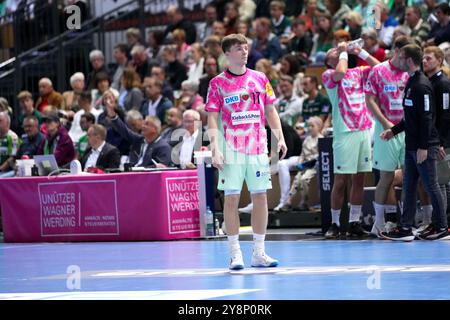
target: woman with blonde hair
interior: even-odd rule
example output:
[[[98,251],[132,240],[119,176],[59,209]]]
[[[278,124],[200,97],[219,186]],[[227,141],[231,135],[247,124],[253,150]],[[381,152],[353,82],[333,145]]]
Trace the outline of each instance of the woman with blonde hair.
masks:
[[[125,68],[121,79],[122,85],[125,90],[120,94],[119,98],[118,105],[125,110],[128,111],[132,109],[139,110],[143,101],[143,94],[141,90],[141,82],[139,74],[134,70],[130,68]]]
[[[172,33],[172,37],[173,41],[176,46],[177,58],[178,61],[183,64],[186,65],[186,54],[191,47],[190,45],[186,43],[186,32],[182,29],[175,29]]]
[[[277,71],[273,68],[272,61],[268,59],[263,58],[263,59],[258,60],[256,64],[256,71],[259,71],[265,74],[269,80],[271,85],[274,90],[276,90],[279,80],[279,75]]]

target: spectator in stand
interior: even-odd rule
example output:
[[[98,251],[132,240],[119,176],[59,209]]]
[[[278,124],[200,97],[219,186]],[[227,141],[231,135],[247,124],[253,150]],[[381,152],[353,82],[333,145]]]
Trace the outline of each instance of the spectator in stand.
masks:
[[[405,17],[405,23],[411,30],[410,37],[414,40],[417,45],[422,46],[422,45],[428,37],[431,30],[431,26],[425,21],[421,17],[421,12],[419,8],[415,6],[410,6],[412,7],[407,7]]]
[[[141,134],[143,125],[144,119],[143,115],[138,111],[133,109],[133,110],[128,111],[125,116],[125,122],[128,127],[134,132],[140,134]]]
[[[136,46],[138,46],[142,45],[141,40],[140,42],[141,36],[139,29],[135,28],[128,28],[126,32],[126,39],[127,43],[128,51],[129,52],[131,53]]]
[[[369,24],[374,21],[373,20],[371,21],[372,14],[374,7],[378,2],[378,0],[360,0],[356,1],[359,3],[353,10],[354,12],[359,14],[359,15],[362,20],[362,24],[360,25],[364,28],[373,28],[373,26]],[[352,34],[352,38],[355,39],[359,38],[359,36],[355,38],[351,31],[350,33]]]
[[[148,57],[150,68],[154,66],[161,65],[162,63],[162,52],[164,41],[164,32],[161,30],[154,30],[148,32],[148,36],[147,40],[148,44],[148,49],[147,47],[146,52]]]
[[[176,107],[183,111],[190,109],[198,111],[202,110],[204,106],[204,102],[202,97],[198,93],[198,83],[192,81],[186,80],[182,82],[181,96],[177,103]]]
[[[188,53],[187,66],[188,64],[188,80],[198,82],[204,73],[204,67],[205,55],[206,51],[202,45],[198,43],[194,43],[191,47]]]
[[[182,111],[177,108],[173,107],[168,110],[167,110],[165,119],[166,127],[161,133],[161,138],[167,141],[169,145],[173,147],[174,145],[178,143],[175,136],[173,138],[172,136],[175,131],[182,128]]]
[[[72,118],[74,113],[79,110],[78,102],[78,98],[81,93],[84,89],[85,85],[85,78],[83,73],[79,72],[73,74],[70,79],[70,83],[72,90],[64,92],[62,96],[64,100],[63,106],[63,110],[69,113]]]
[[[217,19],[217,11],[216,6],[212,3],[210,3],[205,6],[205,13],[204,22],[200,23],[198,27],[198,35],[197,39],[202,43],[206,40],[206,38],[213,34],[213,24]]]
[[[182,64],[186,65],[186,54],[189,50],[192,47],[186,43],[186,36],[184,30],[180,29],[175,29],[172,33],[172,39],[176,47],[177,52],[176,56],[179,62]]]
[[[322,120],[322,124],[323,130],[331,126],[331,105],[330,101],[326,95],[319,91],[318,84],[318,80],[316,76],[310,75],[305,75],[303,78],[303,90],[308,96],[304,99],[303,104],[301,118],[301,122],[307,122],[310,118],[314,117],[318,117]]]
[[[204,65],[205,74],[199,79],[199,93],[201,97],[202,95],[203,100],[206,101],[209,84],[212,79],[213,78],[219,74],[217,60],[212,56],[207,56]]]
[[[382,48],[387,49],[391,48],[393,41],[394,28],[398,26],[398,22],[391,16],[389,14],[389,7],[385,4],[380,4],[380,18],[381,28],[379,31],[379,43]]]
[[[39,146],[37,154],[44,155],[52,154],[55,156],[57,163],[59,167],[63,167],[69,164],[75,157],[75,151],[73,142],[70,137],[67,131],[61,123],[58,114],[53,112],[51,112],[46,116],[45,121],[47,132],[45,138]]]
[[[409,36],[411,32],[411,29],[409,27],[402,25],[404,26],[397,26],[394,30],[393,36],[393,40],[394,42],[396,38],[400,36]]]
[[[20,106],[21,112],[17,118],[19,124],[23,124],[23,121],[25,117],[34,116],[38,121],[39,128],[44,121],[42,113],[41,113],[34,108],[34,103],[32,95],[29,91],[21,91],[17,96],[18,101]],[[21,135],[23,132],[23,128],[22,130],[18,130],[18,134]]]
[[[431,27],[438,23],[438,20],[435,13],[435,8],[436,10],[437,5],[440,0],[425,0],[422,2],[424,2],[420,8],[421,8],[422,16],[423,20],[430,24]]]
[[[98,50],[92,50],[89,55],[89,59],[91,64],[92,70],[88,75],[86,80],[87,90],[91,90],[95,88],[95,79],[96,75],[100,72],[104,72],[107,74],[109,74],[105,64],[105,59],[103,54],[102,51]]]
[[[102,102],[102,97],[105,92],[109,90],[113,91],[118,97],[119,95],[119,91],[115,89],[110,87],[110,79],[108,75],[104,72],[101,72],[96,75],[96,88],[91,91],[93,107],[98,110],[102,110],[103,109]],[[120,87],[122,87],[122,92],[125,90],[121,84]]]
[[[226,26],[224,22],[218,20],[213,23],[213,31],[212,35],[219,37],[219,38],[221,41],[226,34]]]
[[[433,45],[438,46],[444,42],[450,41],[450,6],[446,3],[441,3],[436,7],[435,12],[438,22],[433,27],[430,32],[429,37],[425,45]]]
[[[393,4],[390,11],[390,15],[401,25],[404,24],[405,19],[405,15],[406,7],[405,0],[394,0]]]
[[[249,22],[248,22],[244,20],[240,19],[237,25],[237,33],[241,34],[248,38],[250,38],[250,27]]]
[[[295,55],[287,54],[281,58],[280,63],[280,74],[288,75],[292,77],[296,77],[296,76],[300,71],[300,67],[299,62]]]
[[[271,32],[277,36],[280,40],[281,44],[285,45],[288,43],[291,33],[291,22],[289,18],[283,14],[284,13],[286,6],[284,2],[276,0],[270,3],[271,25]]]
[[[143,88],[145,95],[145,99],[142,104],[140,109],[140,113],[145,117],[149,115],[152,116],[157,116],[164,125],[165,121],[165,115],[167,110],[173,107],[173,103],[166,97],[164,97],[162,93],[163,83],[155,77],[146,77],[143,84]]]
[[[313,32],[313,26],[315,26],[317,22],[317,14],[318,16],[319,12],[317,9],[317,0],[307,0],[304,8],[302,12],[299,17],[301,20],[305,21],[307,30],[310,32]]]
[[[232,2],[228,2],[225,7],[225,15],[224,20],[225,26],[226,32],[225,30],[225,35],[234,34],[232,33],[237,33],[237,26],[239,22],[240,17],[239,16],[238,8],[236,4]]]
[[[276,64],[281,56],[282,52],[279,39],[274,34],[270,32],[270,27],[271,21],[267,18],[258,18],[255,22],[255,31],[256,37],[253,41],[252,50],[256,50],[260,52],[266,58],[272,60],[272,64]]]
[[[3,110],[0,114],[0,178],[12,177],[15,175],[14,168],[15,158],[17,151],[20,147],[21,141],[15,132],[10,129],[11,119],[8,113]]]
[[[167,10],[167,16],[169,21],[169,25],[166,28],[164,32],[166,36],[176,29],[183,29],[186,33],[186,41],[189,45],[196,41],[196,29],[194,24],[190,21],[184,18],[183,14],[180,8],[174,5],[170,5]]]
[[[346,22],[347,26],[346,26],[345,30],[349,32],[352,39],[353,40],[355,40],[361,37],[362,29],[364,21],[362,15],[354,11],[350,11],[346,16]]]
[[[314,35],[313,40],[313,46],[310,57],[313,62],[318,64],[322,63],[324,58],[327,51],[333,47],[333,42],[334,36],[331,23],[332,18],[330,14],[325,13],[318,16],[318,32]]]
[[[176,47],[172,45],[164,47],[162,55],[163,60],[167,65],[165,69],[168,80],[170,84],[174,90],[180,90],[182,82],[187,79],[187,71],[185,66],[179,62],[176,58]]]
[[[206,48],[207,54],[213,56],[216,60],[218,62],[218,66],[219,72],[222,72],[226,67],[226,58],[222,50],[221,45],[221,41],[219,37],[214,35],[209,37],[208,37],[205,42],[205,46]]]
[[[96,120],[95,116],[93,114],[89,113],[84,113],[80,118],[80,126],[83,132],[83,134],[75,145],[76,152],[78,160],[81,160],[85,154],[87,149],[88,149],[88,139],[87,132],[90,127],[95,124]]]
[[[251,38],[247,38],[248,44],[248,54],[247,63],[246,67],[251,69],[255,69],[257,61],[264,58],[262,54],[258,51],[253,48],[253,41]]]
[[[78,99],[78,103],[81,109],[75,114],[69,133],[69,135],[74,144],[76,145],[83,134],[83,131],[80,125],[81,114],[82,115],[86,113],[90,113],[94,115],[97,121],[99,115],[104,111],[100,110],[94,108],[92,104],[92,97],[91,92],[87,91],[83,91],[80,95]]]
[[[40,96],[37,101],[36,106],[37,110],[42,113],[42,112],[46,106],[50,105],[58,109],[62,109],[64,101],[62,95],[58,92],[54,90],[52,82],[49,78],[41,78],[39,81],[39,92]]]
[[[325,0],[325,4],[328,11],[332,16],[332,22],[333,30],[335,31],[344,28],[346,24],[345,22],[345,18],[347,14],[351,11],[351,9],[347,4],[342,2],[346,2],[348,1],[336,0]]]
[[[370,29],[363,32],[362,37],[364,41],[363,49],[365,50],[379,61],[382,62],[385,60],[385,50],[379,46],[378,42],[378,38],[377,31],[373,29]],[[368,64],[364,59],[358,58],[357,62],[357,66],[367,66]]]
[[[296,96],[293,91],[294,80],[295,79],[288,75],[282,75],[280,78],[279,90],[280,89],[281,96],[279,100],[276,104],[280,119],[291,126],[297,122],[297,118],[301,115],[302,111],[303,98]]]
[[[151,77],[153,77],[163,83],[162,91],[162,95],[168,99],[172,102],[174,102],[173,89],[166,77],[165,69],[160,66],[153,66],[151,72]]]
[[[46,137],[39,131],[39,122],[37,118],[33,115],[29,115],[24,118],[22,127],[24,134],[22,137],[22,143],[19,148],[15,157],[16,160],[22,158],[22,156],[27,155],[31,159],[37,152],[39,146]]]
[[[111,86],[114,90],[120,91],[124,89],[121,86],[121,81],[123,70],[127,67],[128,63],[128,57],[127,48],[128,50],[127,44],[121,43],[114,46],[113,53],[113,57],[116,63],[114,68]],[[95,79],[98,81],[98,78]],[[96,87],[97,89],[97,84]]]
[[[141,81],[138,73],[130,68],[126,68],[123,73],[122,80],[122,85],[125,90],[120,94],[119,99],[119,106],[125,110],[128,111],[132,109],[139,110],[142,104],[143,98],[143,94],[141,90]]]
[[[245,20],[243,21],[248,21],[252,20],[255,16],[256,6],[255,1],[251,0],[233,0],[237,7],[239,12],[240,19]]]
[[[307,30],[305,21],[298,18],[292,22],[292,29],[294,36],[289,41],[286,49],[287,53],[294,54],[298,57],[297,58],[302,65],[306,65],[309,64],[309,57],[313,46],[312,37],[311,33]]]
[[[279,75],[278,73],[273,66],[271,60],[262,58],[256,64],[256,66],[255,70],[261,72],[265,74],[269,80],[271,85],[274,90],[276,95],[278,94],[277,89],[279,81]]]
[[[136,71],[140,78],[141,82],[145,77],[149,75],[150,69],[148,58],[145,47],[142,45],[135,45],[131,51],[131,55],[132,59],[130,60],[128,64],[128,68],[131,68]]]

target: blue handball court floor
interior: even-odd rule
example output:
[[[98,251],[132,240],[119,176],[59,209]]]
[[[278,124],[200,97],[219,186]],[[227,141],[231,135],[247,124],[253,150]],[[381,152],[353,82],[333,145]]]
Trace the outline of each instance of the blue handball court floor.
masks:
[[[75,243],[52,243],[20,244],[0,243],[0,299],[48,299],[69,300],[74,299],[191,300],[214,299],[232,300],[351,299],[365,300],[374,299],[450,299],[450,241],[415,241],[411,243],[401,243],[377,240],[347,241],[304,240],[296,241],[266,241],[266,250],[268,254],[280,260],[280,267],[265,269],[250,267],[251,250],[252,242],[241,241],[246,267],[243,271],[229,272],[228,267],[228,250],[226,241],[200,241],[143,242]]]

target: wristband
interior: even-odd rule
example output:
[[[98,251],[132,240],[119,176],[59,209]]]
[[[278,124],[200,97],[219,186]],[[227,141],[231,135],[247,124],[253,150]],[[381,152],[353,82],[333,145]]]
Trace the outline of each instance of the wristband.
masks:
[[[370,55],[366,50],[362,49],[360,53],[358,55],[359,58],[363,60],[366,60]]]
[[[343,59],[348,61],[348,56],[347,52],[341,52],[339,56],[339,60]]]

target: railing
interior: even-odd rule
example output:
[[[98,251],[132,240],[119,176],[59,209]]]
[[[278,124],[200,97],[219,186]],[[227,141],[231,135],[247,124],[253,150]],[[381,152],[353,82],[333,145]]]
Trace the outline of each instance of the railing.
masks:
[[[70,89],[69,78],[74,73],[80,71],[87,75],[90,71],[89,52],[94,49],[100,49],[105,53],[106,61],[110,61],[113,46],[120,42],[125,42],[125,30],[130,27],[137,27],[141,32],[141,37],[144,41],[147,29],[160,28],[167,24],[167,18],[165,13],[155,14],[149,11],[157,5],[165,6],[161,0],[131,0],[101,15],[82,22],[81,30],[67,30],[64,19],[61,19],[60,8],[56,3],[43,9],[49,13],[50,7],[54,15],[46,15],[47,19],[51,20],[47,34],[33,30],[34,34],[41,39],[37,45],[33,45],[35,40],[22,41],[17,31],[14,32],[15,40],[14,57],[0,63],[0,95],[6,98],[14,108],[14,113],[18,114],[18,104],[16,100],[17,93],[22,90],[27,90],[38,96],[38,80],[45,76],[51,79],[57,91],[62,92]],[[202,9],[184,13],[191,21],[200,21],[203,17]],[[19,22],[27,21],[21,18],[17,19],[10,22],[15,26],[15,30],[20,30],[22,26]],[[187,2],[198,2],[203,4],[204,0],[183,0]],[[4,17],[4,21],[8,21],[8,17]]]

